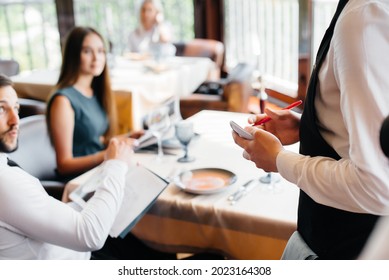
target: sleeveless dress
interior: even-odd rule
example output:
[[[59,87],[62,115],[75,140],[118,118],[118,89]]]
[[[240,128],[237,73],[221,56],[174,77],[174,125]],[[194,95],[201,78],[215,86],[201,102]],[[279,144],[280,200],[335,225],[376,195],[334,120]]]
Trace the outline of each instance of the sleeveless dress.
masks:
[[[73,156],[76,157],[91,155],[106,148],[100,139],[108,129],[108,122],[107,115],[104,109],[98,101],[96,96],[91,97],[87,97],[71,86],[57,91],[51,98],[48,104],[48,110],[49,112],[53,100],[58,96],[64,96],[69,100],[74,111],[75,117],[73,140]]]

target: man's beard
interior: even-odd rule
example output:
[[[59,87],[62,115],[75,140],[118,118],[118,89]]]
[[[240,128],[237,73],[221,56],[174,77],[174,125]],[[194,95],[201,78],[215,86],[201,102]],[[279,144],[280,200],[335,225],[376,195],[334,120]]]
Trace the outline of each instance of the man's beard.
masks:
[[[4,134],[0,139],[0,152],[6,153],[10,153],[15,151],[18,147],[18,139],[15,144],[16,145],[8,145],[5,143]]]

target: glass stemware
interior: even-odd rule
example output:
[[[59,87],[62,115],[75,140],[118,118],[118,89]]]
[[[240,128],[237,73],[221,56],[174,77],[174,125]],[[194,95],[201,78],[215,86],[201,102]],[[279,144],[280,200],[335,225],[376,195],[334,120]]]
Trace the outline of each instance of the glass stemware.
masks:
[[[272,173],[273,172],[268,172],[267,174],[263,176],[259,179],[261,183],[266,184],[272,184],[277,182],[281,180],[280,179],[279,176]]]
[[[276,184],[281,181],[281,178],[279,174],[278,173],[268,172],[267,171],[266,175],[260,177],[259,180],[263,185],[262,190],[263,191],[267,193],[271,193],[274,194],[278,193],[282,191],[282,187],[280,184]]]
[[[259,103],[259,112],[263,114],[266,106],[267,100],[267,95],[265,91],[266,86],[266,82],[262,75],[258,77],[258,81],[260,82],[260,87],[258,95]],[[267,190],[274,190],[275,184],[281,180],[279,174],[270,172],[268,172],[263,176],[259,178],[259,181],[263,184],[267,185]]]
[[[158,152],[157,156],[157,160],[162,160],[164,153],[163,154],[162,139],[163,135],[170,127],[170,122],[169,109],[167,106],[163,106],[156,109],[155,109],[146,116],[145,123],[152,134],[157,140]]]
[[[193,123],[192,122],[184,121],[180,121],[175,124],[175,134],[177,138],[184,147],[185,155],[182,157],[177,160],[179,162],[190,162],[194,160],[196,158],[188,156],[188,146],[194,135]]]

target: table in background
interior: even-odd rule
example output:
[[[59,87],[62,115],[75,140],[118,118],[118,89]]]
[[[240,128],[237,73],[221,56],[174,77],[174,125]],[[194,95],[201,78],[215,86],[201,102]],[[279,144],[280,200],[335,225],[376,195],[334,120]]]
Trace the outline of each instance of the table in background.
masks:
[[[135,154],[136,159],[142,164],[162,176],[167,177],[176,167],[186,169],[214,167],[227,169],[237,175],[237,182],[226,191],[208,195],[197,195],[184,192],[172,183],[165,190],[159,197],[154,205],[132,230],[135,235],[151,246],[164,251],[179,252],[220,251],[232,259],[279,259],[289,237],[296,228],[298,196],[298,188],[292,184],[283,179],[277,184],[275,190],[269,190],[267,185],[260,184],[234,205],[230,205],[227,197],[234,192],[244,183],[250,179],[262,177],[265,173],[262,169],[257,169],[253,163],[244,159],[242,155],[242,149],[233,142],[229,120],[233,120],[242,125],[247,123],[248,114],[214,111],[202,111],[190,118],[194,122],[195,130],[200,136],[190,144],[190,153],[197,158],[193,163],[178,163],[177,158],[182,155],[182,151],[177,151],[177,155],[166,155],[163,164],[155,161],[156,154]],[[88,178],[84,175],[69,182],[66,189],[73,188]],[[298,149],[295,145],[287,148],[294,150]]]
[[[207,58],[197,57],[171,57],[158,64],[150,60],[135,61],[121,57],[117,57],[114,62],[114,67],[110,70],[110,74],[112,82],[112,89],[116,94],[118,106],[121,132],[127,131],[131,129],[140,129],[142,126],[142,117],[149,111],[156,106],[173,97],[177,97],[190,95],[201,83],[205,81],[213,65],[211,60]],[[20,97],[36,99],[46,101],[58,79],[59,71],[46,69],[25,72],[11,78],[14,84],[14,88]]]

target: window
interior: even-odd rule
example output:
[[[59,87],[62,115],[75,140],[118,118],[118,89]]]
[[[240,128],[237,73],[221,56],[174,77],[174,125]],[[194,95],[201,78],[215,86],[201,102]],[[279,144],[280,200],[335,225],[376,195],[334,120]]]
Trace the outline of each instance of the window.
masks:
[[[313,0],[312,9],[312,24],[313,28],[311,56],[312,57],[311,64],[313,65],[316,54],[323,36],[335,12],[336,7],[339,0]]]
[[[239,62],[253,62],[257,68],[257,73],[265,76],[271,83],[266,85],[290,98],[297,97],[297,83],[301,85],[299,73],[303,54],[308,62],[310,57],[314,57],[322,36],[334,12],[338,0],[213,0],[212,4],[218,3],[219,7],[214,9],[223,10],[224,20],[221,24],[224,28],[224,39],[226,54],[225,64],[229,70]],[[113,44],[114,54],[122,54],[126,47],[128,34],[137,26],[140,0],[63,0],[59,1],[49,0],[0,0],[0,58],[15,58],[20,64],[22,71],[43,68],[59,68],[61,61],[61,53],[56,8],[56,2],[65,5],[68,9],[65,13],[70,23],[60,26],[62,36],[75,24],[92,26],[101,32],[103,36]],[[175,29],[175,41],[184,41],[194,38],[194,9],[212,0],[162,0],[165,18]],[[215,22],[209,23],[209,18],[218,18],[208,14],[196,19],[202,23],[215,26]],[[74,22],[72,11],[72,6],[74,11]]]
[[[299,38],[298,34],[299,30],[299,5],[298,0],[248,0],[244,1],[238,0],[225,0],[225,29],[226,61],[229,68],[239,62],[243,62],[254,63],[260,75],[266,76],[267,86],[271,83],[282,87],[282,91],[291,96],[296,96],[297,92],[298,74]]]
[[[21,70],[26,70],[38,68],[48,68],[57,67],[61,60],[61,55],[55,5],[54,0],[38,0],[22,1],[2,0],[0,3],[0,58],[12,58],[19,62]]]
[[[229,69],[239,62],[253,63],[257,69],[257,74],[264,77],[266,87],[291,98],[300,98],[298,86],[301,86],[301,69],[299,69],[304,61],[314,58],[322,37],[333,15],[338,0],[244,0],[224,0],[225,26],[226,64]],[[306,65],[307,71],[306,75],[310,75],[310,66]],[[311,59],[311,65],[315,59]]]
[[[126,50],[128,37],[129,33],[137,26],[139,19],[139,6],[142,1],[136,0],[97,0],[93,1],[85,0],[74,0],[74,8],[76,25],[93,26],[108,40],[112,43],[114,54],[121,54]],[[165,20],[169,22],[174,29],[175,40],[187,40],[194,37],[193,0],[162,0]]]
[[[59,68],[62,60],[56,8],[56,0],[26,0],[22,1],[6,0],[0,0],[0,58],[13,58],[19,62],[21,71],[46,68]],[[139,0],[73,0],[75,24],[95,27],[108,40],[113,44],[115,54],[121,54],[126,46],[128,33],[136,26],[138,19],[138,10]],[[163,0],[165,19],[170,22],[175,29],[175,40],[186,40],[194,37],[193,0]],[[67,0],[60,3],[67,2],[67,6],[71,0]]]

